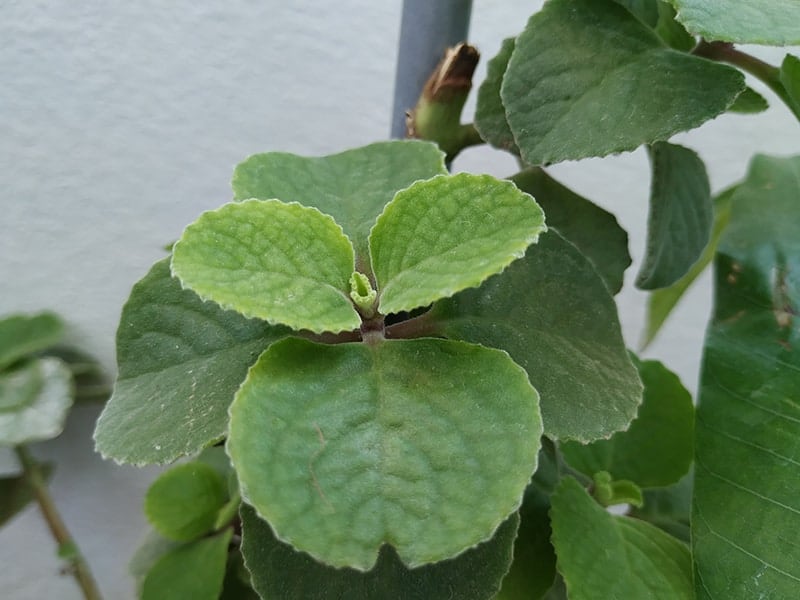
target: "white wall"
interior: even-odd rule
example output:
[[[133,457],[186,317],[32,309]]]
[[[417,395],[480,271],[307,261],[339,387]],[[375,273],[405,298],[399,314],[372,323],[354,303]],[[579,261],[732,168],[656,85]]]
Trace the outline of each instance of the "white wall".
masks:
[[[234,165],[250,153],[275,149],[317,156],[384,138],[388,135],[401,2],[279,2],[275,0],[140,1],[134,2],[30,0],[0,5],[0,265],[0,313],[56,308],[71,322],[71,340],[96,354],[112,370],[116,321],[130,287],[202,210],[218,206],[230,198],[228,183]],[[83,407],[72,416],[66,436],[36,448],[37,454],[59,461],[53,489],[66,519],[93,566],[107,599],[134,597],[125,565],[145,527],[140,508],[142,495],[155,471],[119,467],[102,462],[92,452],[90,437],[97,410]],[[715,190],[741,176],[752,151],[798,153],[796,124],[781,105],[766,113],[756,117],[725,116],[679,140],[701,151],[708,162]],[[29,510],[0,532],[0,588],[9,599],[80,598],[71,579],[60,576],[51,542],[35,510]],[[641,151],[623,156],[558,165],[552,173],[579,191],[617,213],[631,236],[631,251],[637,259],[642,253],[648,189],[647,160]],[[689,296],[651,354],[662,357],[694,388],[709,294],[707,282]],[[471,40],[486,57],[475,78],[478,82],[502,38],[517,33],[541,2],[475,0]],[[504,174],[514,171],[514,161],[488,149],[466,151],[456,168]],[[643,317],[643,295],[627,289],[620,297],[627,339],[635,346]],[[9,455],[0,452],[0,470],[14,467]],[[765,55],[775,61],[782,56],[778,50]]]

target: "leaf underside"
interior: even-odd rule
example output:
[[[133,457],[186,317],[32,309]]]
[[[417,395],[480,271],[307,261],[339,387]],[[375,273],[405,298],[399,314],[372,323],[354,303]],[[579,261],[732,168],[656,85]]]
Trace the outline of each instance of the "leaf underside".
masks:
[[[773,45],[779,46],[800,44],[800,29],[797,25],[800,21],[800,4],[793,1],[757,0],[671,0],[672,4],[676,7],[679,21],[691,32],[710,40]]]

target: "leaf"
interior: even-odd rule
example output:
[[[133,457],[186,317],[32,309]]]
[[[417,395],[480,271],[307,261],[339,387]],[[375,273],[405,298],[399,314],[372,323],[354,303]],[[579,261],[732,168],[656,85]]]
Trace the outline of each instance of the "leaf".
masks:
[[[669,287],[655,290],[650,294],[647,309],[646,326],[640,348],[645,349],[655,337],[671,312],[695,280],[705,269],[711,261],[715,253],[720,238],[728,222],[730,210],[730,202],[737,189],[735,185],[718,194],[713,201],[713,211],[714,215],[710,239],[700,257],[683,277]]]
[[[800,114],[800,58],[787,53],[782,63],[779,74],[780,81],[787,93],[789,99],[796,113]]]
[[[658,15],[658,20],[654,29],[661,39],[665,41],[670,47],[680,51],[689,52],[696,46],[696,39],[686,31],[686,29],[676,19],[676,13],[674,7],[666,0],[656,0]]]
[[[652,177],[646,253],[635,283],[638,288],[648,290],[667,287],[680,279],[698,259],[709,240],[713,216],[713,207],[710,194],[710,186],[704,164],[695,152],[681,146],[660,142],[651,146]]]
[[[398,190],[404,189],[417,180],[427,179],[446,172],[443,153],[433,143],[407,140],[395,141],[377,143],[324,157],[310,158],[284,153],[268,153],[253,155],[236,167],[232,183],[235,200],[276,198],[286,202],[298,202],[332,216],[343,229],[355,247],[358,270],[367,274],[369,269],[368,234],[377,217]]]
[[[490,599],[498,590],[502,579],[509,567],[515,535],[520,521],[515,512],[502,524],[491,539],[472,548],[455,558],[409,570],[390,546],[383,546],[373,569],[366,573],[347,568],[338,569],[319,563],[306,554],[295,551],[292,547],[278,540],[267,523],[258,517],[252,508],[243,505],[241,513],[242,525],[242,551],[255,588],[263,600],[321,600],[346,598],[350,600],[380,600],[396,598],[406,600],[448,600],[455,597],[461,600]]]
[[[551,499],[552,540],[558,557],[558,570],[563,575],[570,600],[594,600],[600,598],[646,598],[654,600],[677,600],[693,598],[691,560],[688,547],[645,521],[612,515],[595,502],[574,478],[565,477]]]
[[[739,95],[734,102],[728,109],[731,112],[746,114],[753,114],[762,112],[768,109],[769,105],[766,99],[750,87],[746,87]]]
[[[219,534],[183,545],[161,557],[147,574],[143,582],[141,596],[142,600],[217,600],[221,592],[225,571],[228,547],[233,532],[231,528]]]
[[[278,200],[250,200],[226,205],[216,210],[206,212],[185,230],[173,249],[172,271],[181,281],[182,285],[194,291],[205,300],[212,300],[224,308],[234,310],[248,317],[257,317],[274,324],[282,324],[297,329],[307,329],[317,333],[348,331],[359,327],[361,321],[349,297],[349,281],[354,269],[353,248],[339,225],[330,217],[317,210],[296,203],[286,204]]]
[[[506,71],[508,63],[515,46],[515,38],[508,38],[502,41],[501,48],[497,55],[488,62],[486,78],[478,89],[475,117],[475,127],[486,142],[497,148],[503,149],[518,155],[519,151],[507,121],[505,111],[500,94],[502,81]]]
[[[696,427],[695,486],[692,519],[692,536],[698,598],[750,599],[766,594],[776,598],[795,597],[800,579],[797,544],[800,533],[800,488],[797,458],[800,454],[800,249],[800,158],[754,157],[747,178],[732,199],[730,221],[719,246],[715,264],[715,307],[705,344]]]
[[[725,111],[744,87],[744,76],[733,68],[667,48],[655,33],[613,0],[549,0],[541,11],[533,15],[517,41],[502,85],[501,94],[508,121],[524,160],[532,166],[632,150],[643,144],[667,139],[676,133],[694,128]]]
[[[63,325],[59,317],[52,313],[44,312],[33,316],[21,315],[13,315],[0,319],[0,371],[17,361],[29,355],[46,349],[59,342],[63,334]]]
[[[800,19],[800,4],[794,1],[777,0],[671,0],[678,13],[677,18],[690,32],[706,39],[743,43],[765,44],[778,46],[800,44],[800,28],[796,27]]]
[[[269,347],[250,371],[233,404],[227,449],[239,478],[243,499],[274,527],[278,538],[330,565],[368,571],[376,562],[382,543],[392,544],[403,563],[411,568],[449,558],[490,537],[503,520],[519,506],[523,492],[535,468],[541,430],[537,395],[521,368],[500,351],[466,343],[435,339],[393,340],[367,344],[322,345],[290,337]]]
[[[141,587],[147,574],[158,561],[161,558],[175,549],[185,544],[166,539],[159,534],[154,530],[148,530],[142,542],[136,550],[133,555],[128,566],[128,570],[136,583],[137,591],[141,593]]]
[[[658,5],[658,0],[615,0],[619,5],[623,6],[643,23],[649,27],[654,28],[658,23],[659,16]]]
[[[676,538],[688,544],[690,540],[690,517],[693,483],[693,472],[688,473],[676,483],[670,486],[661,488],[654,488],[644,491],[644,504],[641,508],[631,507],[630,516],[647,521]]]
[[[32,489],[25,475],[20,474],[0,478],[0,528],[2,526],[25,508],[31,502],[35,499]],[[39,465],[39,468],[42,473],[45,480],[49,479],[54,469],[52,463],[44,463]]]
[[[545,212],[548,225],[554,228],[581,251],[592,263],[605,282],[612,294],[618,293],[623,285],[625,269],[632,263],[628,248],[628,235],[620,226],[615,216],[556,181],[540,168],[534,167],[520,172],[510,178],[520,189],[534,196]]]
[[[694,409],[691,396],[681,383],[677,376],[657,361],[640,361],[636,362],[644,388],[644,398],[638,414],[627,430],[616,433],[608,440],[599,440],[587,445],[570,442],[562,443],[559,448],[571,466],[591,477],[601,471],[608,471],[615,480],[631,480],[641,487],[661,487],[677,482],[688,470],[693,459]]]
[[[195,293],[181,289],[180,283],[169,275],[169,260],[165,259],[156,263],[145,277],[135,285],[123,309],[117,336],[117,357],[119,373],[113,394],[99,419],[95,433],[96,448],[105,458],[136,465],[168,463],[180,457],[193,454],[223,438],[227,430],[229,406],[249,367],[269,344],[287,334],[289,330],[246,318],[232,311],[223,311],[217,304],[202,302]]]
[[[177,541],[191,541],[211,531],[214,527],[217,515],[228,499],[226,482],[212,466],[198,462],[190,462],[172,468],[159,476],[148,489],[144,503],[144,511],[150,523],[160,534],[169,539]]]
[[[504,273],[489,280],[476,290],[469,290],[435,305],[429,316],[434,331],[443,335],[506,350],[527,372],[531,382],[540,393],[542,413],[546,435],[552,439],[592,441],[626,428],[635,415],[642,398],[642,384],[625,348],[614,302],[604,283],[591,264],[577,249],[552,230],[523,259],[512,264]]]
[[[29,361],[16,368],[0,374],[0,445],[14,446],[26,443],[52,439],[62,432],[69,410],[73,403],[73,393],[71,377],[69,371],[59,359],[43,358]]]
[[[380,311],[385,314],[411,310],[452,295],[466,288],[477,286],[489,276],[502,270],[514,260],[523,256],[527,247],[536,242],[540,233],[546,230],[543,211],[530,196],[521,192],[511,182],[498,180],[490,176],[461,173],[453,176],[441,176],[419,182],[398,193],[381,214],[370,234],[370,249],[373,267],[380,292]]]

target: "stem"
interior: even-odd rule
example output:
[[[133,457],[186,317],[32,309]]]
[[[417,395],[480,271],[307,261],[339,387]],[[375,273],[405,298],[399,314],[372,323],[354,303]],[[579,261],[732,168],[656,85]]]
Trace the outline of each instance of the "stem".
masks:
[[[784,103],[800,122],[800,108],[791,98],[780,80],[780,69],[753,56],[738,50],[730,42],[709,42],[702,40],[691,53],[699,56],[720,62],[725,62],[735,66],[752,75],[768,86]]]
[[[33,492],[45,520],[52,534],[60,549],[66,548],[70,549],[70,555],[68,559],[70,569],[82,591],[86,600],[101,600],[102,598],[93,576],[78,547],[64,523],[56,508],[38,464],[32,457],[24,445],[15,446],[15,452],[22,467],[25,477]]]

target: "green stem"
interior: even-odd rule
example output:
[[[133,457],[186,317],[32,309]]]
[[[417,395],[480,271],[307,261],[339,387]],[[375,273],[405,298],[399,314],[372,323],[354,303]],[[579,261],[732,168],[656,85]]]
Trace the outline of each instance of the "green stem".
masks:
[[[800,109],[789,95],[780,79],[780,68],[765,62],[753,56],[738,50],[729,42],[709,42],[702,40],[692,52],[699,56],[721,62],[725,62],[735,66],[752,75],[768,86],[784,103],[800,122]]]
[[[83,558],[75,542],[58,512],[46,484],[38,463],[33,459],[25,445],[15,446],[15,452],[21,465],[27,481],[31,488],[46,522],[52,534],[60,549],[66,548],[70,549],[70,556],[68,560],[70,564],[70,569],[82,591],[85,600],[101,600],[102,597],[88,565]]]

